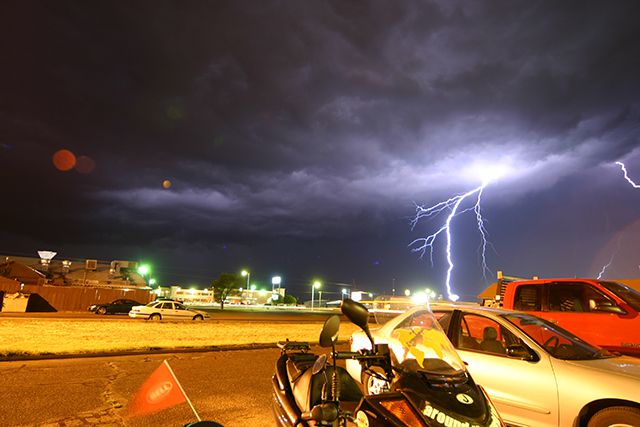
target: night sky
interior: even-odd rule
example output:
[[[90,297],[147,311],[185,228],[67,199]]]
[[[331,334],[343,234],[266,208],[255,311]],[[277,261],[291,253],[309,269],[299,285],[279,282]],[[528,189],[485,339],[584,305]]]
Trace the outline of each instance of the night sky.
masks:
[[[410,242],[439,230],[450,210],[410,228],[418,204],[426,207],[480,186],[484,170],[506,172],[484,189],[481,206],[488,235],[487,261],[490,272],[483,278],[479,252],[481,238],[472,209],[474,200],[464,201],[452,223],[453,287],[465,299],[472,299],[494,279],[497,269],[514,276],[594,277],[611,261],[602,277],[612,279],[640,277],[640,191],[627,182],[616,161],[625,162],[631,179],[640,180],[640,2],[530,1],[255,1],[5,2],[0,20],[0,176],[3,182],[0,209],[0,254],[36,256],[36,250],[57,250],[59,258],[135,259],[150,262],[160,284],[206,285],[220,273],[251,269],[251,280],[266,286],[279,273],[288,292],[308,300],[312,278],[323,279],[327,294],[343,282],[361,289],[401,293],[406,288],[430,287],[443,293],[447,266],[444,234],[436,241],[432,261],[411,251]],[[67,172],[55,168],[52,155],[63,148],[75,154],[76,166]]]

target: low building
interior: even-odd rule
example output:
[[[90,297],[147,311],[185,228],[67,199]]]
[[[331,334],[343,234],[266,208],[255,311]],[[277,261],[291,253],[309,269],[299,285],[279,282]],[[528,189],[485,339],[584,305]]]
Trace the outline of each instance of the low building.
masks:
[[[242,289],[232,293],[225,299],[225,304],[234,305],[262,305],[266,304],[277,303],[283,299],[285,295],[285,288],[275,288],[273,294],[271,291],[261,290]],[[214,300],[213,294],[210,289],[184,288],[177,285],[167,287],[159,287],[155,292],[158,298],[162,297],[174,299],[184,302],[186,304],[205,304],[210,305],[220,303]],[[272,297],[277,294],[276,300]]]
[[[0,295],[16,294],[31,295],[30,299],[42,299],[46,303],[31,306],[39,308],[32,311],[75,311],[86,310],[89,305],[100,303],[107,303],[119,298],[133,299],[144,304],[151,299],[150,289],[144,279],[137,271],[137,263],[130,261],[110,261],[66,259],[54,260],[51,252],[46,252],[47,258],[0,256],[0,276],[8,280],[0,280]]]

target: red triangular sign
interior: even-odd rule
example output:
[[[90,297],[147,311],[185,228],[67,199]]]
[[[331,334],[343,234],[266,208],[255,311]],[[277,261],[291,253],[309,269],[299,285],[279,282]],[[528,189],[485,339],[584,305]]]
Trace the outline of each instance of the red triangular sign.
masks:
[[[170,368],[166,359],[150,376],[141,387],[129,406],[129,416],[134,417],[156,412],[171,407],[187,401],[186,397],[181,387]]]

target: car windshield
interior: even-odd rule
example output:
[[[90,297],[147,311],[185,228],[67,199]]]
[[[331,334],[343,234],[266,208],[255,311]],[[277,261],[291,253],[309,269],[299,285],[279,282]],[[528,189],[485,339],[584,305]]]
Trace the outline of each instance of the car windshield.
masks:
[[[390,348],[393,352],[398,363],[404,369],[413,369],[435,375],[454,377],[465,373],[464,364],[456,352],[453,346],[440,326],[432,312],[425,310],[413,315],[393,330],[389,342]]]
[[[634,289],[626,285],[617,282],[601,281],[600,283],[606,288],[628,304],[636,311],[640,311],[640,293]]]
[[[513,314],[504,314],[501,316],[514,325],[546,350],[552,356],[559,359],[570,360],[585,360],[601,358],[613,357],[613,355],[607,351],[584,341],[570,332],[544,319],[522,313],[515,313]]]
[[[158,305],[158,301],[154,301],[147,303],[146,306],[149,307],[154,307],[157,303]]]

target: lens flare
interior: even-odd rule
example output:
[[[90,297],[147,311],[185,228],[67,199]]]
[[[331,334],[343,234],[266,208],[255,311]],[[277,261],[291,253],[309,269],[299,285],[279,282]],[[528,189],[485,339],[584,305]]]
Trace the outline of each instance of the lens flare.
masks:
[[[55,167],[57,169],[60,171],[68,171],[74,168],[76,164],[76,158],[75,154],[70,151],[66,149],[62,149],[53,154],[52,160]]]
[[[78,156],[75,168],[78,173],[84,174],[88,174],[94,171],[96,166],[95,161],[90,157],[82,155],[84,156]]]

